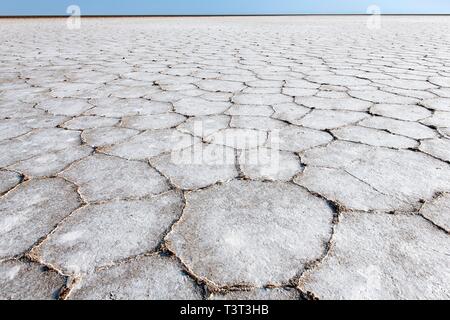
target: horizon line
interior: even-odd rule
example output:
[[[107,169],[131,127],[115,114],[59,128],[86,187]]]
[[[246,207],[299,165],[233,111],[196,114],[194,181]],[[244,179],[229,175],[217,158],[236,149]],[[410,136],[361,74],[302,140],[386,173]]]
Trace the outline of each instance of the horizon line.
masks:
[[[92,14],[80,15],[81,17],[90,18],[97,18],[142,17],[255,17],[262,16],[260,17],[271,16],[341,16],[371,16],[375,14],[369,13],[299,13],[297,14],[287,13],[285,14],[189,14],[185,15],[171,14],[126,14],[122,15],[116,14],[110,14],[102,15]],[[69,14],[63,14],[59,15],[0,15],[0,18],[66,18],[72,16]],[[380,13],[381,16],[450,16],[450,13]]]

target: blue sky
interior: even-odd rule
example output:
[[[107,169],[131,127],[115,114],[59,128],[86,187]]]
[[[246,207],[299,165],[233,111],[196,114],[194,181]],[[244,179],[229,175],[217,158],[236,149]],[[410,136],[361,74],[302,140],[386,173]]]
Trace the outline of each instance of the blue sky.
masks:
[[[378,5],[383,13],[400,13],[405,14],[422,13],[426,14],[433,13],[450,13],[450,0],[324,0],[68,0],[0,0],[0,15],[64,15],[69,5],[76,4],[80,6],[82,15],[112,15],[116,14],[131,15],[139,15],[152,14],[156,15],[201,14],[249,14],[314,13],[365,13],[368,6],[373,4]]]

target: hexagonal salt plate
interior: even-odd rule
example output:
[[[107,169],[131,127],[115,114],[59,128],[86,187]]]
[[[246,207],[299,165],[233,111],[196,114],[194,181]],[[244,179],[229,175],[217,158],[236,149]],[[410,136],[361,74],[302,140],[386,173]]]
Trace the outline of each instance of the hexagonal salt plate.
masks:
[[[270,106],[266,105],[246,105],[234,104],[233,106],[228,109],[225,113],[225,114],[237,116],[271,116],[274,112],[274,111]]]
[[[436,94],[432,93],[433,92],[440,89],[429,89],[426,91],[422,91],[410,89],[403,89],[391,87],[381,87],[380,90],[391,93],[397,94],[401,96],[409,97],[414,98],[421,100],[427,99],[431,99],[436,97]],[[376,90],[375,86],[373,88]]]
[[[57,127],[59,124],[63,123],[69,119],[64,116],[57,116],[49,114],[44,114],[46,115],[34,116],[31,117],[29,116],[17,119],[9,119],[9,123],[16,123],[28,128],[33,129],[40,129]]]
[[[230,127],[235,128],[249,129],[253,129],[265,131],[269,131],[279,129],[288,125],[284,122],[268,117],[254,116],[256,117],[250,116],[233,116],[230,122]]]
[[[254,149],[242,151],[238,159],[240,167],[245,176],[255,180],[288,181],[292,179],[295,175],[303,170],[303,167],[300,162],[300,158],[295,154],[290,152],[282,151],[275,149],[264,148],[260,147]]]
[[[450,127],[446,128],[438,128],[439,133],[447,137],[448,138],[450,138]]]
[[[434,89],[430,90],[430,93],[435,95],[432,97],[428,97],[426,98],[431,98],[436,97],[436,94],[439,97],[446,98],[450,98],[450,88],[440,88],[438,89]]]
[[[104,127],[112,127],[120,122],[120,118],[112,118],[100,116],[78,116],[64,123],[62,127],[73,130],[81,130],[97,128]]]
[[[0,300],[52,300],[57,299],[61,290],[66,282],[65,277],[36,263],[19,261],[15,260],[6,261],[0,262]]]
[[[422,123],[426,125],[438,127],[446,127],[450,126],[450,112],[439,111],[435,111],[431,117],[425,119],[420,121]]]
[[[332,98],[310,97],[300,97],[295,99],[296,103],[302,106],[310,108],[330,110],[337,110],[360,111],[366,111],[372,106],[371,102],[361,100],[352,98],[338,98],[330,99]]]
[[[425,217],[448,232],[450,233],[450,193],[442,193],[444,194],[439,194],[436,198],[424,204],[420,210],[420,213]]]
[[[130,99],[108,98],[103,99],[97,99],[92,101],[92,104],[96,106],[85,113],[87,115],[113,117],[118,117],[140,115],[148,115],[164,113],[171,111],[172,107],[170,103],[164,102],[151,101],[144,99]]]
[[[54,115],[76,116],[84,112],[93,107],[93,105],[89,104],[86,100],[78,99],[52,99],[50,100],[46,100],[42,101],[38,104],[37,104],[36,108],[43,110]]]
[[[355,77],[349,76],[333,75],[329,75],[325,76],[310,76],[306,77],[306,80],[319,84],[324,84],[338,86],[361,86],[370,84],[370,81],[363,79]]]
[[[0,119],[19,119],[25,117],[37,117],[45,115],[45,111],[33,108],[34,103],[26,103],[15,100],[11,101],[1,100],[0,101],[2,112],[0,115]]]
[[[70,147],[55,152],[43,154],[18,162],[8,168],[21,172],[28,177],[47,177],[55,175],[65,169],[68,165],[85,157],[91,154],[93,150],[92,148],[86,145]]]
[[[420,101],[415,98],[411,98],[402,96],[395,94],[386,92],[379,90],[372,90],[370,91],[352,91],[348,92],[349,95],[355,98],[376,103],[399,104],[416,104]]]
[[[19,121],[12,119],[6,119],[4,120],[0,120],[0,141],[9,139],[17,137],[24,134],[25,134],[32,130],[17,122]]]
[[[293,98],[286,95],[280,94],[239,94],[233,97],[233,101],[235,104],[250,105],[271,105],[283,103],[288,103],[293,101]]]
[[[313,129],[306,128],[294,126],[290,125],[280,130],[275,130],[269,133],[268,146],[272,148],[277,148],[286,151],[297,152],[305,150],[314,147],[326,144],[332,141],[333,137],[329,133]]]
[[[83,131],[81,136],[84,141],[89,145],[93,147],[99,147],[111,145],[123,142],[136,135],[140,132],[137,130],[125,128],[111,127],[101,127],[99,128],[87,129]]]
[[[320,257],[330,236],[333,212],[326,202],[311,195],[303,189],[289,183],[279,183],[235,180],[223,185],[218,185],[200,191],[188,193],[186,197],[187,206],[184,211],[183,219],[176,225],[166,239],[166,245],[172,251],[198,276],[220,286],[242,284],[259,286],[271,283],[284,283],[300,273],[308,262]]]
[[[168,228],[179,218],[183,206],[183,202],[180,194],[172,191],[146,200],[126,201],[114,201],[106,203],[85,206],[75,212],[61,225],[38,247],[33,250],[32,255],[37,256],[44,262],[58,267],[72,274],[91,272],[97,267],[108,265],[116,261],[147,252],[155,250]]]
[[[122,143],[102,149],[102,152],[128,159],[142,160],[175,150],[183,149],[201,141],[200,139],[173,129],[163,129],[161,130],[147,131],[134,137]]]
[[[21,182],[22,179],[21,175],[15,172],[10,171],[0,170],[0,194],[1,194],[8,191]]]
[[[273,110],[275,110],[275,113],[270,117],[274,118],[290,122],[290,123],[294,123],[302,118],[312,110],[308,108],[294,103],[287,103],[285,104],[278,104],[273,106]]]
[[[249,149],[257,147],[262,145],[266,143],[267,139],[267,133],[263,131],[251,129],[231,128],[228,128],[215,133],[207,137],[205,140],[210,143],[226,146],[237,149]]]
[[[177,113],[189,116],[200,116],[217,114],[221,114],[231,106],[231,103],[227,102],[222,102],[216,101],[214,102],[205,100],[205,99],[194,97],[182,98],[184,99],[179,100],[173,104]]]
[[[431,89],[436,88],[436,86],[426,81],[415,80],[407,79],[409,80],[397,79],[390,79],[382,80],[380,79],[375,82],[380,83],[386,85],[390,87],[394,87],[402,89],[414,90],[419,91]]]
[[[239,91],[244,88],[245,88],[245,85],[241,82],[229,81],[219,80],[215,80],[209,79],[211,80],[203,80],[197,83],[197,86],[201,89],[212,92],[229,92],[231,93]]]
[[[450,163],[450,139],[442,138],[440,139],[435,139],[425,140],[421,141],[419,148],[422,152],[426,153],[444,161],[446,161]]]
[[[403,149],[414,148],[418,146],[418,142],[410,138],[389,133],[385,131],[376,129],[363,127],[359,126],[349,126],[345,127],[332,130],[334,136],[341,140],[357,142],[375,146],[381,146],[400,149],[403,148]]]
[[[51,179],[34,179],[23,183],[15,189],[4,196],[0,200],[0,258],[16,256],[26,251],[42,237],[43,237],[53,230],[58,223],[66,217],[81,204],[80,200],[76,192],[75,186],[59,178]]]
[[[138,161],[127,160],[111,156],[97,154],[86,158],[76,163],[60,174],[63,177],[77,184],[80,192],[87,201],[102,201],[112,199],[137,198],[162,193],[170,188],[163,177],[146,163]]]
[[[394,134],[405,136],[414,139],[428,139],[436,137],[437,133],[432,129],[421,124],[416,122],[404,121],[382,117],[375,116],[363,120],[358,124],[361,126],[367,127],[380,130],[384,130],[390,132]]]
[[[31,158],[31,157],[46,153],[53,152],[73,146],[77,146],[81,144],[80,133],[76,131],[65,130],[56,128],[49,129],[40,129],[10,140],[0,142],[0,167],[7,166],[19,161]]]
[[[325,299],[450,299],[450,279],[449,261],[450,243],[448,234],[436,228],[419,216],[360,213],[345,213],[336,228],[333,239],[334,245],[329,253],[317,268],[307,272],[302,281],[304,289],[312,292],[320,298]]]
[[[412,121],[416,121],[427,118],[427,117],[431,116],[432,112],[425,108],[415,105],[410,105],[388,104],[376,104],[369,110],[373,114],[379,115],[381,116],[394,118],[400,120]]]
[[[366,182],[354,176],[343,169],[308,166],[302,174],[295,177],[294,182],[331,200],[350,210],[354,209],[359,210],[378,210],[393,211],[400,207],[411,207],[408,203],[399,199],[392,195],[381,192]]]
[[[224,182],[233,178],[238,175],[235,164],[235,151],[231,148],[224,146],[200,143],[188,148],[150,159],[151,165],[168,177],[173,184],[182,189],[191,190],[205,187],[218,182]]]
[[[435,76],[429,78],[428,81],[439,86],[444,87],[450,87],[450,77]]]
[[[183,123],[178,126],[177,129],[182,132],[186,132],[198,137],[206,137],[228,127],[230,122],[230,117],[226,115],[213,115],[209,116],[191,117]]]
[[[171,128],[176,126],[180,124],[186,120],[186,117],[176,113],[166,113],[162,114],[143,116],[139,116],[125,117],[122,121],[121,126],[128,128],[140,130],[151,130]]]
[[[450,98],[436,98],[427,100],[421,102],[422,105],[429,109],[433,109],[433,110],[450,112]]]
[[[72,300],[128,300],[132,299],[139,300],[200,300],[202,297],[200,290],[190,278],[181,270],[181,266],[173,258],[156,255],[144,256],[85,276],[77,286],[72,290],[69,298]]]
[[[347,111],[335,110],[313,110],[312,112],[306,115],[300,119],[293,122],[291,122],[297,125],[319,130],[332,129],[348,125],[359,121],[370,116],[366,113],[360,112]]]
[[[301,154],[302,161],[308,168],[303,175],[297,176],[295,182],[307,188],[312,191],[317,192],[329,199],[337,201],[347,208],[357,210],[381,210],[385,211],[400,210],[404,211],[417,209],[423,200],[430,199],[438,192],[450,192],[450,169],[448,164],[419,152],[404,150],[396,150],[341,141],[335,141],[325,147],[314,148]]]
[[[318,91],[319,90],[313,89],[293,88],[283,88],[282,93],[289,96],[297,97],[301,97],[314,96]]]

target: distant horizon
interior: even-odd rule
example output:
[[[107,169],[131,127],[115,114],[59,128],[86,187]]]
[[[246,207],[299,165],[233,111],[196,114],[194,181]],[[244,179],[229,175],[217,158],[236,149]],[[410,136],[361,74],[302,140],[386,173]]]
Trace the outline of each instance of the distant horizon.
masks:
[[[365,13],[310,13],[292,14],[290,13],[286,14],[280,13],[282,14],[106,14],[102,15],[94,14],[84,14],[83,17],[89,18],[104,17],[106,18],[111,17],[159,17],[252,17],[285,16],[333,16],[369,16],[373,14]],[[0,15],[0,18],[66,18],[70,16],[69,14],[53,15]],[[423,13],[425,14],[417,13],[382,13],[381,16],[450,16],[450,13]]]
[[[318,0],[314,1],[304,0],[131,0],[127,1],[113,0],[31,0],[0,1],[0,16],[5,17],[34,16],[32,17],[49,16],[54,17],[59,16],[63,17],[68,16],[67,8],[72,5],[80,6],[82,16],[247,16],[270,15],[363,15],[372,13],[374,9],[382,14],[391,15],[450,15],[450,0],[444,0],[351,0],[342,1],[338,0]]]

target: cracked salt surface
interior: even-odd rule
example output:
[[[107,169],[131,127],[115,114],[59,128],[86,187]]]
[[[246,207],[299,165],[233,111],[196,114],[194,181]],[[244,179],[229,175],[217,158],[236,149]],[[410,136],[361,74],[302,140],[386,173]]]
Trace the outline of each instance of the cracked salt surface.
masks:
[[[448,39],[449,17],[382,17],[382,29],[368,30],[365,17],[280,17],[83,19],[82,30],[67,30],[64,19],[0,20],[0,38],[3,50],[0,59],[0,299],[300,299],[316,297],[326,299],[450,299],[449,195],[450,187],[450,50]]]
[[[202,296],[201,291],[195,284],[193,280],[189,278],[187,274],[182,271],[180,266],[173,258],[153,256],[146,256],[105,269],[89,275],[82,279],[74,289],[70,296],[72,300],[91,299],[115,300],[122,299],[126,300],[135,299],[141,300],[146,299],[158,300],[175,299],[201,300]]]
[[[15,261],[6,261],[0,262],[0,280],[2,285],[2,289],[0,292],[0,300],[49,300],[58,298],[61,290],[64,286],[66,282],[65,277],[52,270],[47,269],[43,266],[36,263],[24,262],[13,260]]]
[[[450,272],[448,266],[448,254],[450,247],[447,234],[443,232],[436,232],[434,227],[418,216],[359,213],[348,213],[342,217],[337,227],[334,238],[335,244],[320,266],[306,274],[302,280],[304,289],[315,293],[319,298],[332,299],[449,299],[450,291],[447,285],[450,277]]]

